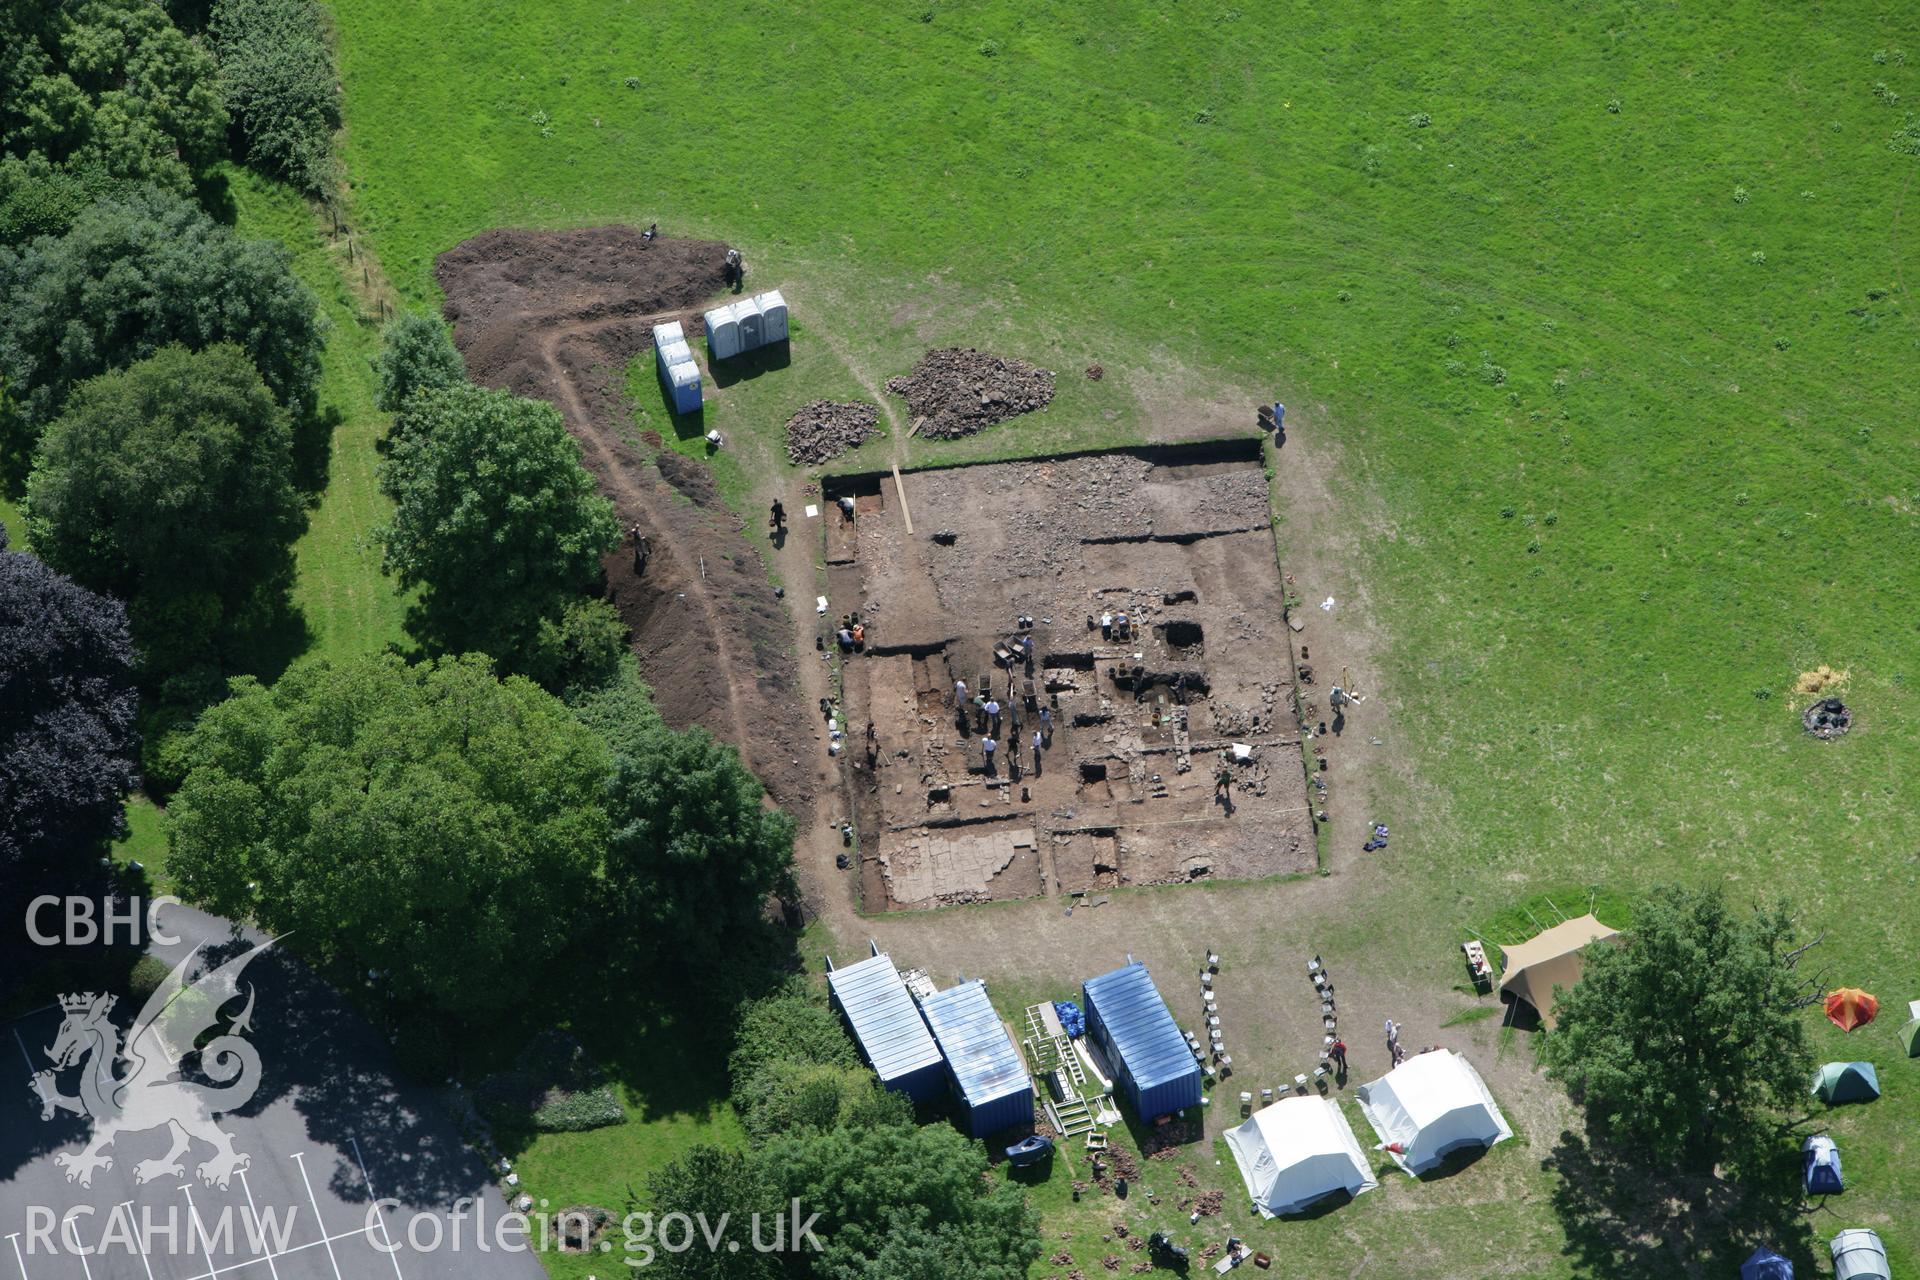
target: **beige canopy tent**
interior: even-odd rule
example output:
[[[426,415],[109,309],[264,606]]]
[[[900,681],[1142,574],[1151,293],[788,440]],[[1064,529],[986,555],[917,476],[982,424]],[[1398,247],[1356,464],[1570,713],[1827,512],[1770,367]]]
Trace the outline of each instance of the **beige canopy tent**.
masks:
[[[1500,990],[1528,1003],[1538,1012],[1542,1026],[1551,1031],[1557,1023],[1552,1007],[1554,988],[1571,988],[1581,978],[1584,948],[1595,942],[1616,937],[1617,933],[1589,913],[1552,927],[1526,942],[1503,948],[1504,966]]]

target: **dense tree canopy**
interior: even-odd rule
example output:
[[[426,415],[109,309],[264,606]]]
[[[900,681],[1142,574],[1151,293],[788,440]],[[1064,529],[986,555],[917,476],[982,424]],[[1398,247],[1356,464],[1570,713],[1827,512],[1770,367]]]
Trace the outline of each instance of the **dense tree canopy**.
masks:
[[[760,1214],[764,1225],[759,1239],[770,1246],[775,1240],[773,1223],[786,1209],[764,1167],[752,1153],[701,1145],[693,1148],[673,1163],[649,1175],[648,1184],[655,1222],[675,1212],[709,1224],[717,1233],[722,1223],[736,1250],[708,1248],[696,1231],[691,1249],[668,1249],[655,1242],[655,1254],[638,1273],[690,1280],[771,1280],[784,1274],[780,1256],[754,1249],[753,1217]]]
[[[376,364],[378,408],[400,415],[414,393],[460,386],[467,381],[466,367],[445,324],[435,317],[415,312],[404,312],[387,325]],[[396,423],[396,431],[404,431],[404,414]]]
[[[190,203],[146,191],[119,202],[93,205],[59,238],[40,238],[15,251],[0,251],[0,380],[7,388],[0,400],[0,462],[9,456],[16,475],[44,426],[60,413],[73,386],[100,373],[130,365],[175,342],[195,350],[231,341],[246,353],[277,400],[297,416],[312,412],[324,338],[315,297],[292,275],[285,250],[273,243],[243,239]]]
[[[398,437],[381,468],[381,487],[395,502],[394,518],[379,532],[385,548],[384,566],[406,586],[424,588],[415,628],[427,644],[442,651],[484,650],[519,670],[538,638],[540,621],[554,618],[599,580],[601,556],[618,541],[611,505],[596,490],[556,409],[548,404],[465,384],[417,394],[407,404],[416,429]]]
[[[68,172],[148,183],[185,195],[196,175],[221,152],[227,120],[213,58],[199,43],[181,32],[156,0],[10,0],[0,6],[0,152],[15,158],[40,157]]]
[[[337,666],[318,661],[295,664],[271,690],[245,679],[234,682],[234,696],[204,714],[189,747],[190,771],[171,807],[171,870],[186,893],[224,914],[253,918],[342,979],[357,982],[376,970],[378,990],[404,1008],[475,1025],[539,991],[580,912],[608,831],[601,798],[609,763],[604,745],[559,702],[521,677],[499,681],[477,654],[413,666],[382,654]]]
[[[821,1216],[817,1232],[825,1248],[811,1259],[808,1273],[823,1280],[933,1280],[965,1275],[970,1280],[1021,1280],[1040,1252],[1039,1222],[1020,1187],[1006,1183],[991,1188],[984,1177],[988,1167],[985,1152],[948,1125],[916,1127],[910,1123],[829,1129],[776,1140],[763,1148],[766,1167],[785,1195]]]
[[[227,105],[243,141],[247,161],[255,167],[309,191],[324,191],[332,178],[331,137],[340,120],[339,92],[316,0],[219,0],[212,8],[208,32],[219,59],[219,71]]]
[[[1538,1042],[1549,1076],[1564,1083],[1586,1114],[1589,1130],[1623,1158],[1655,1169],[1709,1170],[1742,1141],[1771,1131],[1770,1121],[1803,1100],[1812,1063],[1797,1009],[1806,1003],[1807,985],[1794,974],[1794,924],[1783,909],[1735,910],[1717,890],[1667,888],[1650,893],[1624,945],[1592,949],[1580,982],[1558,999],[1558,1028]]]
[[[731,746],[719,743],[703,730],[673,731],[660,718],[631,666],[622,680],[585,698],[576,710],[605,736],[613,751],[614,771],[608,794],[613,829],[604,872],[623,939],[636,955],[651,947],[696,965],[715,961],[760,919],[770,894],[791,888],[792,819],[784,812],[763,805],[764,790]]]
[[[292,576],[291,545],[306,523],[301,501],[292,484],[291,434],[286,417],[239,348],[220,344],[195,353],[179,346],[76,387],[65,413],[48,429],[26,496],[32,544],[52,565],[90,587],[129,600],[147,669],[164,675],[206,660],[221,636],[256,605],[271,607],[283,598]]]
[[[0,878],[21,864],[49,864],[90,852],[117,830],[125,796],[135,782],[137,701],[132,678],[133,654],[124,610],[118,602],[84,589],[27,553],[8,551],[5,528],[0,526]]]

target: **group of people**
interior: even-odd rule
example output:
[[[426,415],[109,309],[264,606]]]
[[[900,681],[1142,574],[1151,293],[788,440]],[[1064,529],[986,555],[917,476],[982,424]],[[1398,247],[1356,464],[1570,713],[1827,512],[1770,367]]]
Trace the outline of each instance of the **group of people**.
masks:
[[[989,689],[969,695],[968,683],[963,678],[955,680],[953,705],[958,726],[965,734],[971,719],[980,739],[984,767],[989,774],[995,773],[1003,742],[1016,741],[1021,730],[1020,703],[1009,679],[1007,707]],[[1039,777],[1043,768],[1043,753],[1051,746],[1053,719],[1051,707],[1044,700],[1029,699],[1026,706],[1035,713],[1030,738],[1033,773]],[[1008,765],[1017,777],[1020,766],[1017,752],[1008,750]],[[1009,729],[1013,737],[1003,740],[1002,734]]]
[[[866,624],[856,612],[842,615],[839,627],[836,632],[836,639],[842,652],[846,653],[863,651],[866,637]]]

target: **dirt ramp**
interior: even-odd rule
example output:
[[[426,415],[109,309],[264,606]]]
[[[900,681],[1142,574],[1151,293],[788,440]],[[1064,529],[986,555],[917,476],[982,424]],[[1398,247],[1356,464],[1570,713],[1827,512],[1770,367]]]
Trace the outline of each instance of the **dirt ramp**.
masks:
[[[639,525],[652,541],[652,554],[642,574],[625,548],[605,558],[610,597],[633,632],[635,652],[665,718],[675,726],[701,725],[735,745],[780,804],[805,811],[811,802],[809,772],[794,756],[794,745],[813,740],[801,703],[788,619],[739,520],[720,500],[705,465],[636,440],[623,393],[626,363],[651,346],[651,325],[676,318],[692,328],[723,285],[724,243],[659,238],[648,243],[633,227],[610,227],[559,232],[496,230],[478,236],[441,255],[435,265],[458,346],[476,383],[555,403],[583,449],[583,460],[613,503],[622,528]]]

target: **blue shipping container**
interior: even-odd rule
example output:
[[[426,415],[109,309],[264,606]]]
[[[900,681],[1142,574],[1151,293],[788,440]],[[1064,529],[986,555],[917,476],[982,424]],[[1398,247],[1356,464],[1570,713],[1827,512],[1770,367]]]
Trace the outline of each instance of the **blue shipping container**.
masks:
[[[1143,965],[1131,961],[1123,967],[1087,981],[1082,987],[1089,1035],[1104,1054],[1139,1118],[1149,1121],[1200,1104],[1202,1083],[1199,1065]]]
[[[950,1077],[963,1108],[968,1132],[977,1138],[1009,1129],[1031,1127],[1033,1116],[1033,1088],[1018,1051],[993,1009],[982,981],[974,980],[933,995],[923,1003],[922,1010],[948,1066]]]
[[[927,1102],[938,1096],[946,1082],[944,1060],[914,1001],[888,955],[882,954],[828,973],[832,1004],[844,1016],[865,1058],[886,1087],[905,1093],[916,1102]]]

